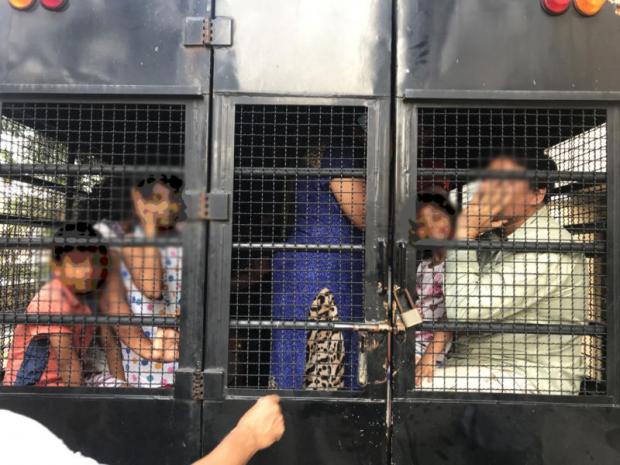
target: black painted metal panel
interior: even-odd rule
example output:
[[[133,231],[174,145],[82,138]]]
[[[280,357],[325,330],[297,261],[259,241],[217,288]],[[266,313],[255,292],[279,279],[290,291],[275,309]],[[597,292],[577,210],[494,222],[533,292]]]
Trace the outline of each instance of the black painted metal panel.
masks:
[[[191,463],[199,458],[200,412],[195,402],[185,402],[161,397],[145,396],[133,398],[122,397],[112,394],[104,396],[93,396],[55,395],[44,395],[0,396],[0,410],[5,408],[32,418],[40,422],[61,438],[70,448],[107,465],[144,464],[167,464],[174,465]]]
[[[620,413],[619,409],[591,406],[525,405],[506,405],[474,403],[421,403],[395,402],[393,408],[394,413],[393,464],[456,465],[466,464],[505,465],[581,465],[585,464],[614,465],[620,462]]]
[[[599,14],[590,18],[581,17],[572,6],[567,13],[556,17],[545,14],[537,0],[520,1],[506,0],[462,0],[456,1],[400,0],[398,4],[398,62],[397,67],[398,95],[403,96],[407,90],[420,89],[563,91],[619,91],[620,48],[616,46],[620,32],[620,16],[614,15],[612,4],[607,4]]]
[[[266,464],[270,465],[292,463],[299,465],[336,464],[359,465],[379,465],[386,461],[385,410],[385,404],[381,402],[354,402],[335,399],[318,401],[287,398],[281,402],[286,424],[286,432],[281,441],[268,450],[259,453],[251,463],[255,465]],[[204,412],[204,443],[205,451],[212,449],[236,423],[243,413],[253,404],[254,400],[239,399],[222,402],[206,402]]]
[[[185,18],[189,16],[209,16],[210,0],[184,0],[149,2],[130,2],[123,0],[70,1],[67,8],[59,12],[51,12],[39,6],[27,11],[18,11],[10,7],[7,1],[0,2],[0,88],[4,85],[15,85],[7,88],[13,91],[28,91],[32,85],[78,85],[83,87],[96,85],[121,86],[179,86],[179,92],[195,93],[196,89],[209,90],[210,50],[204,47],[183,47]],[[139,89],[133,89],[134,94],[145,93]]]

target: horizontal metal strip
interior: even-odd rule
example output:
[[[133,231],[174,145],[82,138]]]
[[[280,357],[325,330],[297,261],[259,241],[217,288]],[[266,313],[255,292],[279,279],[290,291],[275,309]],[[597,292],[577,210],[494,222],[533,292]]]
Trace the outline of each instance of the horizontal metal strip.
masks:
[[[331,244],[297,244],[275,243],[233,243],[233,249],[260,249],[281,250],[283,249],[288,250],[311,251],[337,251],[341,250],[346,251],[357,250],[361,251],[365,250],[365,246],[361,244],[339,244],[335,245]]]
[[[104,245],[112,247],[121,247],[158,246],[162,247],[167,246],[182,246],[182,238],[176,238],[133,239],[77,238],[59,238],[47,237],[43,238],[25,237],[0,237],[0,248],[47,248],[59,245],[87,246],[90,245]]]
[[[514,171],[492,171],[481,169],[439,168],[417,168],[417,174],[421,177],[454,177],[460,179],[476,179],[480,178],[501,179],[532,179],[550,181],[578,181],[582,183],[605,183],[607,179],[607,173],[564,171],[540,171],[536,170]]]
[[[275,177],[279,176],[283,177],[300,176],[312,176],[319,177],[323,176],[344,177],[351,177],[362,178],[366,176],[366,169],[326,168],[249,168],[241,167],[239,168],[235,168],[235,174],[243,176],[256,176]]]
[[[555,188],[550,191],[550,197],[554,198],[558,196],[564,196],[568,194],[576,194],[587,195],[593,199],[596,195],[596,198],[606,199],[607,195],[607,190],[606,185],[598,185],[594,191],[592,183],[576,182],[572,182],[570,183],[561,185]]]
[[[544,101],[556,103],[564,101],[579,102],[583,102],[591,104],[595,101],[616,101],[620,100],[620,91],[577,91],[505,90],[468,90],[446,89],[405,89],[404,98],[408,100],[440,100],[444,101],[448,99],[453,100],[483,100],[480,102],[474,102],[484,108],[484,100]],[[541,109],[556,109],[552,107],[541,107]]]
[[[87,196],[88,193],[67,185],[62,184],[51,181],[30,176],[17,172],[12,172],[9,174],[0,174],[0,177],[29,184],[33,186],[40,187],[62,193],[63,194],[73,193],[82,196]],[[0,170],[1,170],[3,165],[0,165]],[[11,166],[17,166],[16,164]],[[32,166],[31,164],[26,166]]]
[[[106,174],[111,175],[115,174],[119,175],[128,174],[147,174],[152,172],[154,168],[149,165],[105,165],[101,164],[97,165],[77,164],[0,164],[0,176],[7,177],[12,179],[18,177],[26,175],[52,175],[56,176],[73,175],[99,175]],[[167,165],[165,166],[157,166],[157,172],[180,175],[184,175],[184,166]]]
[[[27,226],[40,227],[51,227],[56,228],[66,223],[59,220],[48,219],[42,218],[36,218],[19,216],[7,215],[0,214],[0,224],[6,224]]]
[[[413,242],[413,247],[419,249],[431,249],[442,248],[464,250],[486,250],[495,251],[506,250],[526,252],[567,252],[591,254],[601,254],[606,253],[606,248],[605,244],[597,242],[593,243],[563,242],[535,242],[513,241],[477,241],[447,240],[424,239]]]
[[[49,314],[19,313],[13,312],[0,313],[0,324],[23,324],[32,325],[37,324],[46,325],[53,324],[68,325],[72,324],[107,325],[133,325],[137,326],[144,325],[165,326],[174,327],[179,325],[179,318],[174,316],[129,316],[93,315],[89,316],[83,315]]]
[[[567,224],[563,226],[566,229],[572,234],[600,233],[605,233],[607,230],[607,221],[598,221],[596,222],[585,223],[579,224]]]
[[[0,85],[0,94],[65,94],[94,95],[100,94],[101,97],[109,99],[109,95],[135,95],[141,98],[145,95],[152,96],[198,96],[202,95],[202,88],[199,86],[183,85],[139,85],[117,84],[36,84],[6,83]],[[71,100],[61,102],[62,104],[71,103]],[[98,102],[89,101],[90,104]],[[19,98],[24,99],[23,95]]]
[[[607,333],[606,325],[601,323],[591,323],[582,325],[576,324],[537,324],[515,323],[488,323],[475,321],[467,322],[455,322],[447,321],[445,322],[424,322],[415,328],[420,331],[445,331],[467,333],[500,333],[523,334],[577,335],[597,335],[602,336]]]
[[[586,335],[605,335],[607,331],[605,325],[600,323],[580,325],[562,324],[531,324],[509,323],[461,322],[445,322],[441,323],[424,323],[414,328],[419,331],[449,331],[467,333],[496,333],[529,334]],[[384,332],[392,331],[392,327],[385,323],[326,322],[308,321],[260,320],[254,320],[232,319],[229,325],[231,329],[265,329],[318,330]]]
[[[391,331],[391,326],[386,323],[368,323],[362,322],[358,323],[352,322],[305,321],[273,320],[252,320],[232,319],[229,325],[231,329],[287,329],[310,330],[316,329],[323,330],[365,331],[373,332],[377,332],[381,331],[386,332]]]

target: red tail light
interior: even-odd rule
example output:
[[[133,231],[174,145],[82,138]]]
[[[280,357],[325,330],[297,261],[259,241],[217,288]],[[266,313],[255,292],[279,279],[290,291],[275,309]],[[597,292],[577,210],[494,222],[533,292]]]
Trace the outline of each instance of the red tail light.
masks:
[[[52,10],[59,10],[63,8],[66,4],[68,0],[41,0],[41,4],[47,9]]]
[[[541,5],[546,12],[553,15],[558,15],[563,13],[567,11],[570,6],[571,0],[541,0]]]

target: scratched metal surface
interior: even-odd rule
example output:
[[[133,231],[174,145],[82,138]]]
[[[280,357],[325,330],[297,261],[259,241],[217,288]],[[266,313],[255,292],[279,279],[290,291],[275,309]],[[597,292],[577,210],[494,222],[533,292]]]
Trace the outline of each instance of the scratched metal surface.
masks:
[[[398,46],[397,92],[401,96],[409,89],[505,90],[606,91],[620,91],[618,79],[620,72],[620,16],[614,15],[612,4],[607,4],[597,16],[589,18],[581,17],[572,6],[567,13],[556,17],[543,13],[538,0],[519,1],[509,0],[465,0],[453,1],[399,0],[398,5]]]

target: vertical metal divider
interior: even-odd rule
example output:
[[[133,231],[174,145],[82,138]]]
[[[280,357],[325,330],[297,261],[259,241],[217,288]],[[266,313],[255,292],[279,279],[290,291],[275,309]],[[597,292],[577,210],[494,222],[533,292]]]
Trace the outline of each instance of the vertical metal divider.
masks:
[[[415,273],[409,273],[407,267],[415,266],[416,258],[416,251],[408,245],[409,218],[415,218],[416,213],[417,185],[417,107],[400,99],[397,103],[397,127],[395,173],[394,224],[394,233],[393,254],[395,258],[393,284],[410,289],[415,288]],[[407,340],[415,337],[415,329],[408,329],[404,335],[397,336],[393,354],[394,398],[403,397],[413,388],[413,376],[414,366],[412,360],[412,348],[414,344]]]
[[[3,356],[5,348],[4,343],[5,345],[5,340],[4,336],[5,334],[6,326],[3,322],[0,326],[0,382],[4,376],[4,358]],[[2,117],[3,113],[3,97],[0,93],[0,140],[2,139],[3,123]]]
[[[211,222],[209,229],[209,241],[208,260],[210,272],[207,277],[206,325],[204,346],[205,354],[204,371],[205,375],[204,398],[213,400],[224,399],[227,382],[228,356],[231,258],[232,260],[232,205],[229,205],[230,216],[228,221]],[[210,192],[233,192],[234,184],[234,115],[235,103],[233,98],[221,96],[214,96],[212,110],[212,149],[210,181]]]
[[[207,239],[207,223],[203,221],[188,221],[182,233],[183,253],[182,283],[183,281],[182,309],[180,317],[180,355],[175,386],[175,397],[189,399],[193,398],[193,388],[195,373],[201,370],[203,361],[204,316],[205,302],[204,286],[206,274]],[[204,99],[186,103],[185,119],[186,123],[184,167],[184,190],[205,192],[207,188],[208,173],[207,154],[207,142],[208,100]]]
[[[606,310],[607,320],[607,391],[617,406],[620,402],[620,294],[616,285],[620,277],[620,221],[620,210],[617,203],[620,198],[620,106],[617,104],[608,108],[607,119],[607,262],[606,266],[608,278],[607,291],[607,306]]]
[[[390,172],[389,139],[390,135],[389,114],[389,100],[385,99],[369,103],[368,110],[368,141],[366,213],[367,217],[365,253],[365,305],[364,314],[366,322],[382,322],[386,320],[387,313],[384,307],[384,296],[378,292],[378,282],[381,278],[377,276],[378,267],[386,265],[382,244],[387,243],[389,230],[388,206],[390,191]],[[386,359],[385,342],[390,335],[387,333],[367,333],[368,347],[378,347],[368,352],[367,362],[368,384],[366,390],[369,395],[383,398],[385,394],[382,383],[386,378]]]

